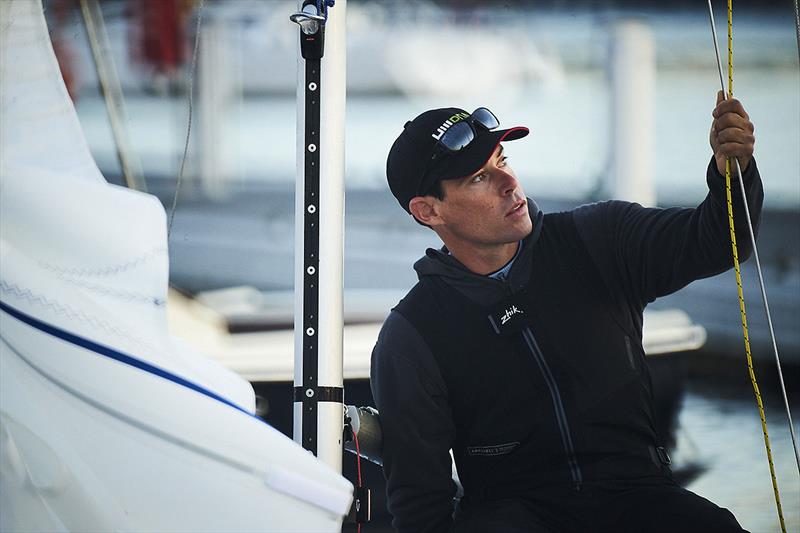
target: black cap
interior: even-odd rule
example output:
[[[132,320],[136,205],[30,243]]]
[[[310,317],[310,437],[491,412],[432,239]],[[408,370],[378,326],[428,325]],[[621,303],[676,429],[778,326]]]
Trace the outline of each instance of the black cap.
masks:
[[[437,138],[447,124],[459,121],[470,114],[460,108],[442,108],[424,112],[404,125],[404,129],[394,143],[387,158],[387,176],[389,187],[403,209],[410,213],[408,206],[411,198],[427,193],[437,181],[459,178],[470,175],[485,165],[492,155],[500,142],[520,139],[530,132],[526,127],[516,127],[508,129],[491,131],[478,127],[475,139],[458,152],[442,154],[432,162],[433,157],[437,152]]]

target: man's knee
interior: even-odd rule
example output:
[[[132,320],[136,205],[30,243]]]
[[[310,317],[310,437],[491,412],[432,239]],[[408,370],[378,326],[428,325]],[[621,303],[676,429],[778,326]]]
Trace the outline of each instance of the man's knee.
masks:
[[[519,533],[549,533],[557,531],[554,527],[549,526],[543,510],[538,510],[529,503],[521,499],[514,498],[481,503],[464,509],[460,507],[456,514],[453,532],[458,533],[477,533],[496,532]]]
[[[655,533],[680,531],[689,533],[693,532],[716,533],[740,533],[744,530],[730,511],[688,490],[676,486],[639,490],[626,504],[627,512],[623,514],[622,521],[636,525],[635,530]]]

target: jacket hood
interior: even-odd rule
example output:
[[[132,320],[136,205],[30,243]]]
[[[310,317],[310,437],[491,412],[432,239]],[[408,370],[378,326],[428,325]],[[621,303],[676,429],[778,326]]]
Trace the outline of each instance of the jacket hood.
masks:
[[[508,291],[518,293],[526,287],[529,281],[532,249],[541,234],[542,224],[544,215],[533,199],[527,198],[529,214],[531,218],[533,229],[522,241],[522,247],[509,272],[506,282],[471,272],[443,247],[439,249],[428,248],[425,255],[413,265],[419,279],[429,276],[439,277],[480,305],[491,306],[508,296]]]

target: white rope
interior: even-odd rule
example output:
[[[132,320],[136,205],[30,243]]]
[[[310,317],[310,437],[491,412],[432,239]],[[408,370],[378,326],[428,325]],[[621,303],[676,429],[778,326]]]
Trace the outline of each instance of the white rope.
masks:
[[[796,27],[796,34],[798,53],[798,60],[800,60],[800,12],[798,9],[798,0],[794,0],[794,4],[795,23]]]
[[[176,187],[171,208],[168,225],[168,241],[171,233],[178,196],[181,184],[187,156],[191,131],[193,111],[193,84],[198,52],[202,18],[204,8],[205,0],[200,0],[198,10],[195,34],[195,39],[188,82],[188,123],[182,159],[176,183]]]

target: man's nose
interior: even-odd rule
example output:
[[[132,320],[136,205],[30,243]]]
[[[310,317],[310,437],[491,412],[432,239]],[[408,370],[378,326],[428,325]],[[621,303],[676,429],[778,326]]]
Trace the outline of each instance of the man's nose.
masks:
[[[498,169],[501,179],[499,180],[501,185],[501,194],[504,196],[513,195],[519,186],[519,183],[516,177],[512,174],[501,169]]]

